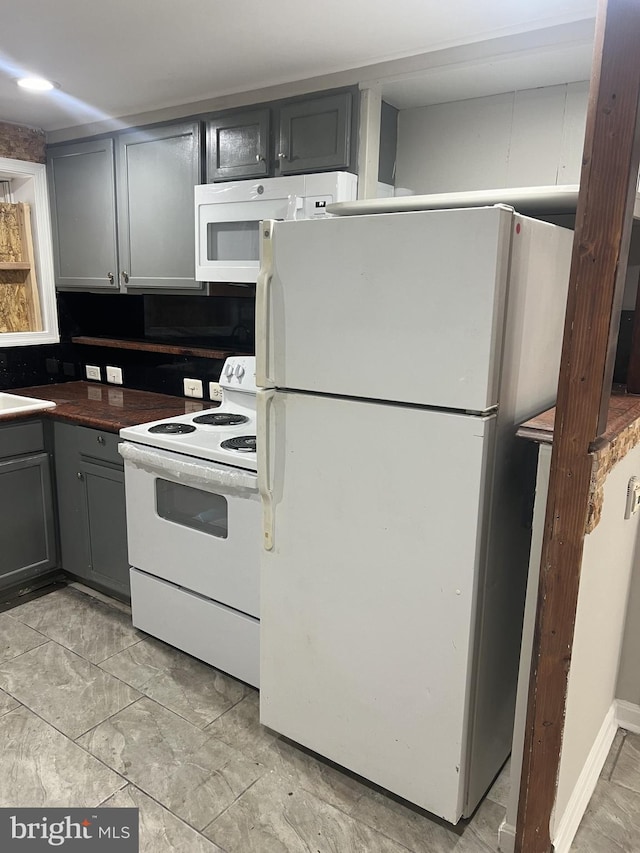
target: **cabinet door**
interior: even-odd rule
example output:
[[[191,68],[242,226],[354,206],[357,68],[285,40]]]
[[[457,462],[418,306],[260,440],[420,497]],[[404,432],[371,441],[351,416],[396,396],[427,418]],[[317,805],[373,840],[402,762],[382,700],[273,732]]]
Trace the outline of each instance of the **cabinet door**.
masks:
[[[128,291],[143,289],[202,290],[204,285],[195,281],[195,247],[194,186],[201,181],[200,156],[200,128],[199,121],[121,134],[117,139],[118,225],[121,281]]]
[[[77,433],[78,427],[68,424],[55,422],[54,427],[56,485],[61,556],[61,565],[64,570],[84,578],[88,577],[89,569],[89,550],[84,521],[84,490],[81,482],[82,473],[79,469],[80,456],[78,450]]]
[[[207,167],[207,178],[209,182],[267,176],[269,172],[269,158],[268,153],[270,114],[268,109],[236,113],[227,117],[211,119],[206,127]]]
[[[103,139],[50,149],[47,156],[52,222],[55,280],[59,288],[119,290],[117,253],[113,139]]]
[[[92,584],[125,597],[129,597],[129,588],[123,467],[115,462],[114,448],[117,444],[117,436],[103,435],[99,431],[57,422],[54,426],[57,493],[62,563],[62,568]]]
[[[89,572],[88,579],[111,591],[129,596],[129,568],[127,544],[124,479],[123,471],[106,464],[82,459],[79,466],[84,495],[84,518],[89,546]]]
[[[34,455],[0,462],[0,512],[2,519],[0,526],[0,585],[4,586],[19,582],[54,568],[56,564],[56,541],[48,454],[44,452]]]
[[[350,164],[351,124],[352,94],[349,92],[295,103],[281,107],[279,115],[279,145],[277,153],[281,175],[312,171],[347,168]]]

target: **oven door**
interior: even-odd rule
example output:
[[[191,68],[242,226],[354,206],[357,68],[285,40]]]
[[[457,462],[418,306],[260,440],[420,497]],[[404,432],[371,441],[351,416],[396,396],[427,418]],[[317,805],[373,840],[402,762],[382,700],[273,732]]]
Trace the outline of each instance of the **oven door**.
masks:
[[[255,617],[259,617],[259,551],[261,539],[261,510],[255,473],[162,450],[125,443],[119,446],[125,461],[125,480],[129,558],[131,565],[146,572]]]
[[[261,181],[246,181],[218,184],[201,185],[195,188],[196,244],[196,279],[202,281],[241,283],[256,283],[259,267],[260,237],[259,229],[263,219],[294,219],[304,207],[304,180],[299,177],[289,177]]]

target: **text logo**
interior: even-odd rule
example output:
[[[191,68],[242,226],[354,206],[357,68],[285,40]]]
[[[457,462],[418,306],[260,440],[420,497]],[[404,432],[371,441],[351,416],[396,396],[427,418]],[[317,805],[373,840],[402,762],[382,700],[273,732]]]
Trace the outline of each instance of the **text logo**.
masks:
[[[5,853],[39,853],[43,851],[62,850],[66,853],[108,853],[139,853],[139,817],[137,808],[64,809],[60,808],[22,808],[18,809],[4,808],[0,810],[0,852]]]

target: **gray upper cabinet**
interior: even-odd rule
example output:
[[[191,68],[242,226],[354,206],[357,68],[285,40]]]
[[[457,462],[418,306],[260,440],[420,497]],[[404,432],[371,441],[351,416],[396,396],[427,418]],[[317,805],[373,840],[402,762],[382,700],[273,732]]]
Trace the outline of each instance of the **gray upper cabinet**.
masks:
[[[110,290],[119,290],[116,232],[116,205],[114,179],[114,147],[112,138],[58,147],[49,151],[47,160],[52,212],[52,226],[56,285],[68,288]]]
[[[103,140],[93,140],[49,149],[48,161],[52,214],[56,284],[59,288],[135,292],[164,290],[202,292],[205,285],[195,281],[195,231],[193,205],[193,187],[201,181],[199,120],[118,134]]]
[[[192,290],[197,286],[195,280],[195,232],[193,200],[194,186],[200,182],[200,122],[183,124],[121,134],[117,139],[116,167],[119,250],[121,283],[129,290],[147,289]]]
[[[281,107],[279,111],[279,132],[277,152],[280,174],[284,175],[325,170],[336,170],[348,168],[350,164],[352,95],[349,91],[338,94],[296,102]]]
[[[269,159],[270,113],[269,108],[236,113],[222,117],[217,117],[208,121],[206,126],[207,178],[209,182],[241,179],[255,177],[264,177],[268,175],[270,166]]]

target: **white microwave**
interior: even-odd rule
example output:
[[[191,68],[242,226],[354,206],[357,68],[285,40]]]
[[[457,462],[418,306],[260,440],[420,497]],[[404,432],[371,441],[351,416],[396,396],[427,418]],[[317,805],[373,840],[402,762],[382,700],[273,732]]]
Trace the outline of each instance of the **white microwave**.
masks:
[[[262,220],[273,219],[278,220],[305,219],[325,215],[326,206],[334,202],[355,200],[357,196],[357,175],[345,172],[329,172],[201,185],[195,187],[196,258],[195,276],[198,281],[248,284],[256,282],[259,268],[260,238],[259,227]]]

